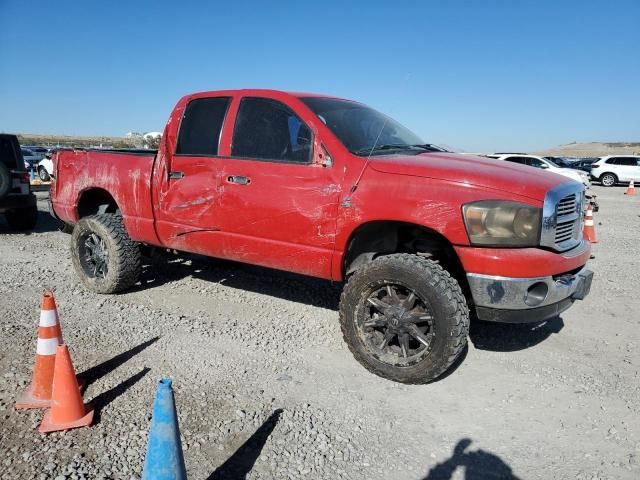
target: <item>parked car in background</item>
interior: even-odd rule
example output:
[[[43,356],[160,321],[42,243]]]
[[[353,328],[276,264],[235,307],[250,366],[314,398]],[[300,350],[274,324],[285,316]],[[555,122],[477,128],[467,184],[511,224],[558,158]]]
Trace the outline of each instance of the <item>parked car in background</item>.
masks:
[[[571,164],[571,168],[581,170],[585,172],[590,173],[593,165],[598,159],[597,157],[595,158],[586,158],[580,159],[575,162]]]
[[[16,135],[0,134],[0,214],[4,215],[9,226],[17,230],[29,230],[35,226],[38,215],[35,195],[30,191],[29,174],[26,170],[25,163]]]
[[[636,155],[612,155],[602,157],[596,161],[593,165],[590,173],[592,178],[599,181],[604,186],[609,187],[621,182],[640,181],[640,156]]]
[[[41,157],[43,159],[48,150],[48,148],[40,146],[32,146],[26,145],[22,147],[30,150]]]
[[[588,187],[590,183],[589,175],[583,171],[570,168],[563,168],[547,158],[533,155],[513,154],[505,154],[491,157],[518,164],[526,165],[556,173],[581,183]]]
[[[562,168],[573,168],[573,163],[565,158],[564,157],[560,157],[544,156],[546,157],[541,157],[553,163]]]
[[[21,151],[24,162],[25,168],[28,170],[37,166],[37,164],[44,158],[31,150],[21,146]]]
[[[45,158],[38,163],[37,168],[37,173],[39,178],[44,182],[50,181],[51,175],[53,171],[53,163],[51,159],[53,152],[45,154]]]

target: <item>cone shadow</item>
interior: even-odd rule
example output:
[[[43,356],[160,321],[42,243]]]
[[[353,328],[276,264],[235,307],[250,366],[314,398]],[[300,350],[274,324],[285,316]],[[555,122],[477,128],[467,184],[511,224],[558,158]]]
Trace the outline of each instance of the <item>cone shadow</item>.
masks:
[[[132,386],[145,376],[150,370],[150,368],[146,367],[144,369],[112,388],[96,396],[90,403],[91,407],[94,408],[94,423],[99,423],[101,415],[101,410],[127,391]]]
[[[152,344],[159,340],[160,336],[156,336],[112,358],[86,370],[78,375],[79,379],[82,379],[85,383],[85,387],[93,383],[107,374],[111,372],[142,351]]]
[[[223,464],[214,471],[206,480],[216,480],[233,479],[244,480],[253,467],[261,452],[266,442],[279,420],[282,410],[277,408],[254,434]]]

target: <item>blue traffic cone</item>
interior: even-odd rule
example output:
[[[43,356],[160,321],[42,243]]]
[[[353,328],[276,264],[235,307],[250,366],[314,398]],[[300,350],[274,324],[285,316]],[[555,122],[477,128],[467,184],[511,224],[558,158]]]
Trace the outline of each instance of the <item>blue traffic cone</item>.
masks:
[[[186,474],[184,460],[181,446],[179,429],[173,394],[171,378],[164,378],[160,380],[154,404],[152,420],[149,435],[147,453],[143,470],[142,480],[186,480]]]

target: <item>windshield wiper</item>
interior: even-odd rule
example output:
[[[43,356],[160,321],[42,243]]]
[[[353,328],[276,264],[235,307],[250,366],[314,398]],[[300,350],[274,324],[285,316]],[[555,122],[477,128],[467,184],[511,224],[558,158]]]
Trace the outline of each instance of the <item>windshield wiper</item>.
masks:
[[[437,146],[433,144],[415,144],[410,146],[415,147],[416,147],[424,149],[428,151],[435,152],[447,152],[447,150],[441,147]]]
[[[376,151],[391,150],[412,150],[416,148],[424,148],[418,145],[396,144],[382,144],[374,147],[367,147],[359,149],[354,152],[357,155],[368,155],[368,154]]]
[[[375,148],[368,147],[357,150],[354,153],[357,155],[367,155],[371,154],[376,151],[393,150],[412,150],[419,149],[431,152],[443,152],[447,150],[432,144],[382,144],[375,146]]]

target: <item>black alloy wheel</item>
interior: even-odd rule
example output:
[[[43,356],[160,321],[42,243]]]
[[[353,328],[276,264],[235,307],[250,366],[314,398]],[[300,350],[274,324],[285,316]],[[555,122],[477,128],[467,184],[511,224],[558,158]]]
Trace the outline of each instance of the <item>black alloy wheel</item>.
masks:
[[[392,366],[409,366],[418,362],[429,353],[434,335],[433,313],[427,302],[408,286],[395,283],[376,288],[368,297],[367,301],[369,308],[364,320],[359,326],[360,334],[362,338],[377,359]]]

